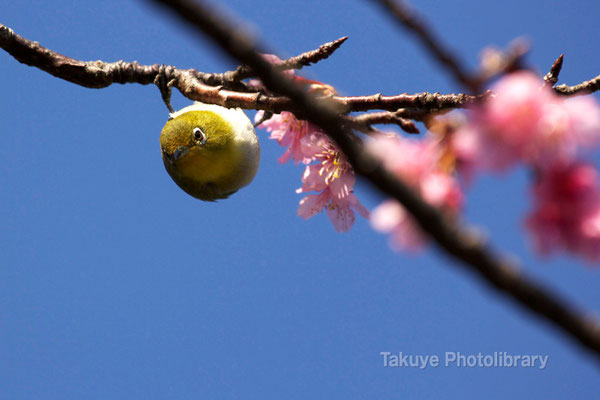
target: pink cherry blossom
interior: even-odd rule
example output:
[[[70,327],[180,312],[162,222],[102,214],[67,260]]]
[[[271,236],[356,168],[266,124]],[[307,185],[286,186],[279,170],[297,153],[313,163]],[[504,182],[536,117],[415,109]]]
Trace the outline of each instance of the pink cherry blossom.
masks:
[[[302,144],[304,136],[315,134],[319,136],[325,136],[321,130],[315,125],[305,120],[298,120],[295,115],[289,112],[283,112],[280,114],[276,114],[267,120],[262,122],[258,127],[266,129],[271,134],[269,138],[275,140],[283,147],[287,147],[286,152],[278,159],[281,164],[293,159],[296,164],[301,162],[307,164],[313,161],[312,153],[319,151],[319,148],[314,148],[317,143],[313,144],[312,148]],[[336,95],[335,89],[331,86],[318,81],[307,79],[299,76],[295,76],[295,70],[285,70],[284,73],[301,85],[306,87],[307,92],[326,97]],[[274,54],[262,54],[262,57],[271,64],[279,64],[282,60]],[[251,80],[250,85],[258,88],[263,88],[261,80]],[[255,122],[262,120],[265,111],[258,111],[255,117]]]
[[[313,133],[305,138],[304,143],[305,154],[310,154],[317,163],[306,166],[302,179],[303,185],[296,192],[303,193],[320,190],[321,194],[311,194],[303,198],[298,209],[298,215],[305,219],[309,218],[324,209],[338,232],[346,232],[352,227],[355,220],[355,211],[365,218],[369,219],[369,212],[359,201],[353,192],[354,185],[356,180],[353,170],[340,151],[325,135]]]
[[[317,161],[319,163],[310,165],[305,171],[303,183],[316,187],[309,190],[321,190],[330,185],[337,187],[347,193],[352,189],[355,179],[353,171],[351,167],[339,149],[331,141],[325,134],[319,132],[315,133],[314,132],[302,138],[302,151],[306,158]],[[343,189],[341,181],[345,185],[347,180],[352,181]],[[307,176],[308,172],[314,170],[318,173]],[[306,191],[304,185],[302,191]]]
[[[304,193],[312,191],[322,191],[328,188],[332,196],[339,199],[343,199],[352,193],[355,182],[355,177],[352,170],[343,165],[339,166],[335,166],[331,169],[323,163],[308,165],[305,169],[302,179],[303,184],[301,188],[297,189],[297,193]]]
[[[520,157],[520,153],[516,151],[514,147],[492,135],[486,131],[482,131],[479,127],[479,123],[470,123],[457,130],[451,137],[453,150],[457,159],[457,166],[459,171],[466,181],[470,182],[477,172],[484,170],[504,171],[519,161]]]
[[[275,114],[269,119],[261,123],[258,127],[265,129],[272,134],[268,137],[275,140],[283,147],[287,147],[286,152],[278,159],[281,164],[293,159],[296,164],[301,162],[306,163],[310,163],[313,158],[309,155],[305,154],[302,142],[303,137],[312,133],[321,133],[320,129],[307,121],[299,120],[291,112],[283,112],[280,114]],[[264,114],[262,110],[256,113],[255,121],[260,121]]]
[[[600,141],[600,108],[592,96],[567,99],[557,98],[557,101],[546,106],[546,112],[540,123],[540,129],[530,147],[528,156],[536,165],[543,166],[552,164],[556,162],[567,163],[574,161],[584,148],[590,148],[596,146]]]
[[[385,167],[418,191],[425,201],[452,213],[457,212],[462,204],[463,195],[454,177],[442,169],[439,165],[441,154],[440,143],[434,137],[430,136],[423,140],[407,139],[396,135],[378,137],[368,143],[368,150],[381,159]],[[371,223],[374,229],[391,234],[390,242],[394,249],[414,251],[422,249],[426,241],[425,236],[412,217],[397,201],[389,200],[381,204],[372,212]]]
[[[318,194],[311,194],[303,198],[300,202],[298,210],[298,215],[306,220],[325,209],[327,214],[334,226],[336,232],[348,232],[355,222],[355,211],[360,215],[367,219],[369,218],[369,212],[359,201],[354,193],[350,193],[346,196],[341,198],[337,196],[332,192],[331,188],[328,187]]]
[[[557,164],[548,170],[542,171],[538,181],[533,188],[534,208],[526,220],[526,227],[533,237],[535,247],[541,254],[546,255],[558,250],[566,250],[584,257],[588,260],[594,262],[600,261],[600,184],[598,172],[592,165],[583,163],[577,163],[566,165]]]
[[[320,132],[319,128],[307,121],[299,120],[291,112],[283,112],[280,114],[275,114],[269,119],[261,123],[258,127],[265,129],[272,134],[268,137],[275,140],[283,147],[287,147],[286,152],[278,159],[281,164],[293,159],[296,164],[301,162],[306,163],[310,163],[313,159],[304,155],[302,151],[301,141],[304,136],[312,132]],[[274,54],[262,54],[262,57],[267,61],[273,64],[280,63],[282,60]],[[298,80],[304,84],[306,80],[300,77],[294,76],[294,70],[287,70],[283,72],[290,77]],[[261,80],[251,80],[249,83],[259,89],[263,86]],[[260,110],[255,117],[255,122],[260,121],[264,115],[264,111]]]
[[[387,200],[382,203],[371,212],[371,225],[375,230],[386,233],[390,233],[389,242],[391,247],[395,250],[400,251],[400,250],[412,252],[416,252],[423,249],[426,242],[425,237],[410,215],[403,206],[394,200]]]
[[[302,180],[302,187],[297,190],[298,193],[321,192],[317,194],[309,194],[301,200],[298,210],[298,215],[305,219],[309,218],[324,210],[332,222],[336,231],[341,232],[346,232],[352,227],[355,221],[355,212],[368,219],[370,213],[359,201],[353,192],[355,177],[353,170],[340,151],[316,125],[296,118],[292,113],[282,112],[261,123],[259,127],[264,128],[271,133],[270,138],[276,140],[282,146],[287,148],[279,160],[280,164],[292,159],[297,163],[311,164],[306,166]],[[297,81],[305,85],[309,92],[322,96],[328,96],[335,95],[335,90],[329,85],[295,76]],[[264,112],[260,111],[256,114],[255,121],[259,121],[263,118]],[[268,60],[273,63],[280,60],[269,56]],[[260,85],[259,81],[254,85]]]
[[[424,200],[432,205],[454,211],[460,209],[463,201],[463,195],[458,184],[453,176],[439,170],[437,171],[432,171],[422,178],[419,186]]]
[[[369,151],[379,158],[380,158],[386,168],[411,184],[418,184],[419,180],[435,167],[435,164],[439,158],[437,142],[430,136],[423,140],[401,137],[395,134],[388,135],[380,135],[367,142],[367,147]]]
[[[543,81],[531,72],[522,71],[505,76],[492,88],[495,95],[483,104],[476,106],[471,110],[469,122],[453,134],[452,139],[453,148],[459,162],[459,168],[468,175],[477,170],[503,171],[519,162],[523,162],[543,167],[557,163],[566,163],[574,161],[581,149],[600,143],[600,108],[592,97],[578,98],[568,100],[555,94],[553,90],[543,85]]]

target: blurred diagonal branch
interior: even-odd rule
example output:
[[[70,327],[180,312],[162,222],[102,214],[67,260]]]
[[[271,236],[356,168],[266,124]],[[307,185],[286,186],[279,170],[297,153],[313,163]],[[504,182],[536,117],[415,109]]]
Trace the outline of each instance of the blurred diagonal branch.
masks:
[[[197,30],[209,36],[229,55],[251,68],[270,90],[290,98],[308,119],[322,128],[341,148],[356,172],[385,194],[399,201],[414,217],[422,229],[430,235],[444,251],[456,259],[460,265],[477,274],[489,284],[537,315],[543,317],[591,351],[596,357],[600,357],[600,327],[595,319],[587,316],[573,307],[564,299],[538,283],[524,276],[522,272],[504,258],[495,254],[479,239],[470,234],[468,230],[447,219],[435,208],[425,202],[403,182],[382,168],[379,162],[363,150],[362,142],[356,140],[351,131],[345,128],[336,103],[328,99],[317,98],[305,92],[298,85],[275,69],[259,55],[260,49],[241,31],[233,27],[224,16],[218,14],[204,2],[193,2],[189,0],[151,0],[168,7]]]
[[[454,55],[450,49],[445,46],[442,42],[422,19],[402,1],[388,0],[370,0],[382,7],[403,26],[410,31],[413,32],[423,45],[432,55],[436,59],[450,71],[457,82],[468,89],[473,93],[478,93],[480,90],[480,84],[461,62],[459,58]]]
[[[516,43],[506,56],[505,64],[502,69],[492,74],[486,73],[478,75],[470,72],[453,52],[443,44],[430,27],[407,5],[405,0],[369,0],[380,5],[404,27],[415,34],[424,46],[440,64],[446,67],[454,77],[456,81],[473,93],[479,93],[483,84],[493,76],[505,72],[509,72],[519,68],[527,49],[522,43]],[[567,96],[587,94],[600,90],[600,75],[576,85],[570,86],[564,84],[552,87],[557,94]],[[544,78],[546,83],[552,86],[556,84],[563,62],[563,55],[561,55],[552,66],[551,70]]]

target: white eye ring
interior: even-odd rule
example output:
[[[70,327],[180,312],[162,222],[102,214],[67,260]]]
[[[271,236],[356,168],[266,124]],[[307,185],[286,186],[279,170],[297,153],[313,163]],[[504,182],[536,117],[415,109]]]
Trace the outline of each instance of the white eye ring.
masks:
[[[193,132],[194,138],[197,143],[201,145],[205,144],[207,140],[207,136],[206,135],[201,128],[197,127],[196,126],[193,130]]]

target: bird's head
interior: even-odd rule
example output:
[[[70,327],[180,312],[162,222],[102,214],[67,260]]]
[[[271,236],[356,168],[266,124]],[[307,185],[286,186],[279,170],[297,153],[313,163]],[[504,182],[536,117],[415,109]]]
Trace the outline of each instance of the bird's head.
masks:
[[[197,103],[172,114],[161,132],[160,141],[164,165],[172,178],[184,191],[197,198],[210,201],[227,197],[250,182],[257,171],[260,152],[254,128],[242,110],[232,110],[217,106],[213,106]]]

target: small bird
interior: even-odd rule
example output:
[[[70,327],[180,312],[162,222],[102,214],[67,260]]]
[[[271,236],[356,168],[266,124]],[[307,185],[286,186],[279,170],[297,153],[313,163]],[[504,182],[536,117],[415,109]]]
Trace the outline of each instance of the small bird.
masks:
[[[171,114],[160,135],[160,142],[163,162],[167,171],[176,184],[188,194],[203,201],[213,201],[226,198],[251,182],[257,173],[260,159],[260,146],[252,123],[240,108],[230,109],[219,106],[195,102],[194,104]]]

